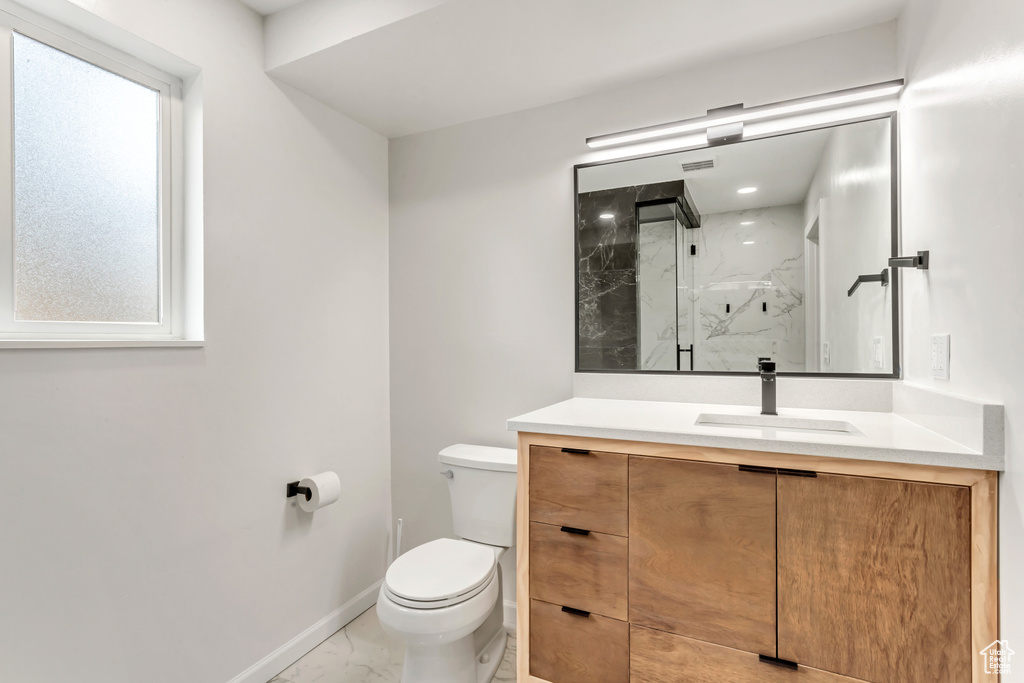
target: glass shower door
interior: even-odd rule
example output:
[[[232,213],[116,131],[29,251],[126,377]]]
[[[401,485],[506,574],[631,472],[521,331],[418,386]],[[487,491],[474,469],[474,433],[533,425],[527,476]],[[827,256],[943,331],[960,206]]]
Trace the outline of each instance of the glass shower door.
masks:
[[[638,362],[640,370],[674,371],[679,369],[679,355],[677,351],[677,256],[678,220],[675,200],[637,206],[637,246]],[[688,358],[685,369],[689,369]]]

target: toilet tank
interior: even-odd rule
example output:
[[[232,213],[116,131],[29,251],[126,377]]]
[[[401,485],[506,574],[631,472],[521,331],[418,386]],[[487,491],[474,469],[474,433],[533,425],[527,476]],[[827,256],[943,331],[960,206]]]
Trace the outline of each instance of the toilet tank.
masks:
[[[452,507],[455,534],[464,539],[495,546],[510,547],[515,545],[515,529],[517,469],[517,452],[513,449],[457,444],[440,451],[439,458],[443,471],[452,471],[452,476],[447,480]]]

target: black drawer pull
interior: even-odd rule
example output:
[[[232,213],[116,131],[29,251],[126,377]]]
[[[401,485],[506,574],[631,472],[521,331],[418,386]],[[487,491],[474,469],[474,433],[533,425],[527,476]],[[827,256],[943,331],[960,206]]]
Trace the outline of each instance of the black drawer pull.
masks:
[[[562,526],[560,531],[568,533],[586,536],[590,534],[589,530],[582,529],[564,526]]]
[[[586,618],[589,618],[590,612],[569,607],[564,606],[560,608],[564,612],[569,614]]]
[[[562,448],[561,452],[569,454],[586,455],[590,455],[591,451],[583,449],[569,448]]]
[[[798,665],[797,663],[764,655],[759,655],[759,662],[794,670],[798,670]]]
[[[765,467],[745,465],[738,465],[739,471],[752,473],[775,474],[787,476],[791,476],[811,478],[817,478],[817,472],[810,471],[791,469]]]
[[[791,469],[780,469],[777,470],[779,475],[802,477],[813,478],[817,478],[817,472]]]

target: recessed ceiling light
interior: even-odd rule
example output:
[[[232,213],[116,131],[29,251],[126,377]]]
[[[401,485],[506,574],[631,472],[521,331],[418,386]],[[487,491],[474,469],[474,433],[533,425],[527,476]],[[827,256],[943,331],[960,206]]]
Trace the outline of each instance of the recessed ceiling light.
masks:
[[[743,221],[739,224],[744,226],[753,225],[754,223],[754,221]]]
[[[744,187],[736,191],[740,194],[748,194],[756,192],[759,189],[756,187]]]
[[[755,244],[755,241],[746,241],[742,243],[745,245],[750,245]]]
[[[603,213],[601,214],[600,214],[599,218],[607,220],[609,219],[613,219],[615,216],[615,214],[609,213]]]

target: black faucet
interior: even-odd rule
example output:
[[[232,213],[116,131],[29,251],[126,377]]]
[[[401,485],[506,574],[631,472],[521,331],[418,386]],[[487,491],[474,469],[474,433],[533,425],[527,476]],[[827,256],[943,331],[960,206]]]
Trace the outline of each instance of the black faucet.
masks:
[[[760,375],[762,392],[762,415],[777,415],[776,384],[776,363],[762,358],[758,363]]]

